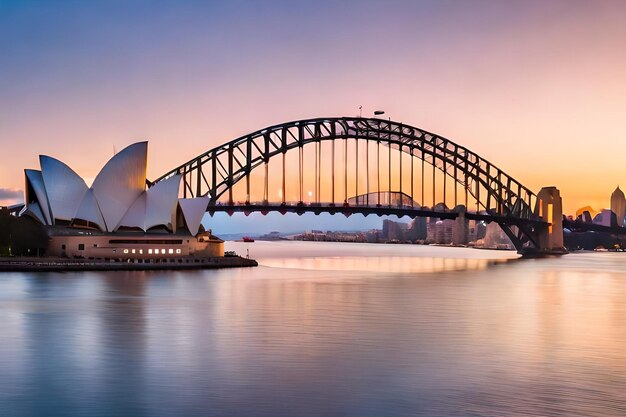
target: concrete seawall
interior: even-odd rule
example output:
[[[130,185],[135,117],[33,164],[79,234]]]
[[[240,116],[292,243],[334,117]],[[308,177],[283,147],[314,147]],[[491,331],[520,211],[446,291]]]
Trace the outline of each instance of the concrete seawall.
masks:
[[[35,272],[56,271],[60,272],[73,271],[103,271],[126,270],[173,270],[230,268],[259,266],[256,260],[235,256],[227,257],[205,258],[176,258],[161,260],[157,262],[139,262],[131,260],[78,259],[39,257],[6,257],[0,258],[0,272]]]

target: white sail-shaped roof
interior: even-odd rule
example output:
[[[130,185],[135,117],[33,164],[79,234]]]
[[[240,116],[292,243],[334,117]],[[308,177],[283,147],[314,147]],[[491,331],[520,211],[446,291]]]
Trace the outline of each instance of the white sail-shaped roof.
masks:
[[[155,226],[163,225],[171,229],[175,218],[180,186],[180,181],[183,175],[175,175],[161,182],[159,182],[146,191],[147,199],[145,221],[145,231]]]
[[[203,217],[206,211],[209,201],[209,197],[198,197],[200,198],[186,199],[179,199],[178,201],[182,211],[187,227],[192,235],[195,236],[198,232]]]
[[[110,159],[97,176],[92,185],[93,193],[98,203],[108,231],[113,231],[131,206],[145,189],[147,156],[147,142],[138,142],[127,147]]]
[[[95,224],[99,226],[101,230],[106,231],[106,224],[104,220],[95,197],[93,189],[89,189],[85,194],[77,210],[75,217],[77,219],[90,222]]]
[[[48,198],[53,220],[54,219],[70,220],[74,218],[79,205],[88,189],[83,179],[64,163],[52,157],[40,155],[40,163],[43,180]]]
[[[181,175],[176,175],[168,179],[158,183],[140,195],[126,213],[117,227],[137,227],[146,231],[153,227],[162,225],[171,230],[175,216],[180,186]]]
[[[56,219],[68,221],[89,222],[104,231],[112,232],[121,227],[137,228],[146,231],[154,227],[163,226],[175,232],[177,210],[179,205],[180,183],[183,175],[176,175],[158,183],[146,191],[147,142],[140,142],[128,146],[108,161],[97,176],[91,187],[67,165],[52,157],[41,155],[40,159],[41,171],[26,170],[26,206],[22,213],[32,216],[45,224],[52,225]],[[208,197],[180,201],[181,212],[190,231],[195,235],[198,231],[209,201]]]
[[[120,222],[119,227],[139,228],[145,231],[146,201],[146,193],[144,192],[137,198],[133,204],[128,210]]]
[[[22,209],[19,214],[20,216],[25,215],[27,215],[37,220],[41,223],[45,224],[45,219],[41,209],[38,203],[34,201],[34,203],[29,204]]]
[[[45,223],[49,225],[52,224],[51,219],[49,205],[44,182],[41,171],[29,169],[26,169],[25,172],[27,184],[26,189],[26,204],[28,205],[30,202],[35,201],[39,203],[40,211],[42,212]],[[30,195],[29,189],[32,189],[35,195],[34,196]]]

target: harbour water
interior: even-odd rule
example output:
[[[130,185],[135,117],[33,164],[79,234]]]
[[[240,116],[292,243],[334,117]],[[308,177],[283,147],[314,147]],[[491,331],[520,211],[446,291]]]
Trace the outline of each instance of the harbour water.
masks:
[[[228,243],[226,248],[259,260],[260,267],[222,270],[55,273],[0,273],[0,416],[448,416],[622,416],[626,414],[626,255],[615,253],[580,253],[558,258],[520,260],[511,252],[420,246],[298,242]]]

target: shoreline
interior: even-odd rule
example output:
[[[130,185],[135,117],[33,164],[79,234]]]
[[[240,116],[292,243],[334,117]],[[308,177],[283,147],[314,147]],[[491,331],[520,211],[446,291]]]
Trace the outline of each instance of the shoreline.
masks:
[[[163,262],[131,262],[134,260],[127,260],[123,261],[117,260],[91,259],[76,259],[52,257],[0,257],[0,272],[63,272],[86,271],[115,271],[138,270],[181,270],[235,268],[242,267],[254,267],[258,266],[257,260],[235,256],[204,258],[177,258],[167,259]]]

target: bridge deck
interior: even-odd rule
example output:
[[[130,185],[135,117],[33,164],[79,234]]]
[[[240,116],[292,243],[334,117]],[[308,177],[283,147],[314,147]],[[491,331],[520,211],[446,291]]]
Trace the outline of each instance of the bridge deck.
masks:
[[[352,205],[348,206],[340,204],[335,205],[329,204],[262,204],[253,203],[249,204],[224,204],[210,205],[207,209],[208,213],[224,212],[230,215],[237,212],[247,214],[258,212],[265,214],[272,212],[278,212],[282,214],[293,213],[300,215],[307,213],[313,213],[317,215],[322,213],[341,214],[348,216],[355,214],[384,216],[389,215],[400,217],[408,216],[412,218],[419,217],[428,217],[442,219],[455,219],[459,217],[460,213],[453,210],[442,211],[408,206],[358,206]],[[541,220],[525,219],[504,216],[496,214],[465,212],[465,218],[478,221],[493,222],[510,225],[532,225],[547,226],[546,222]]]

